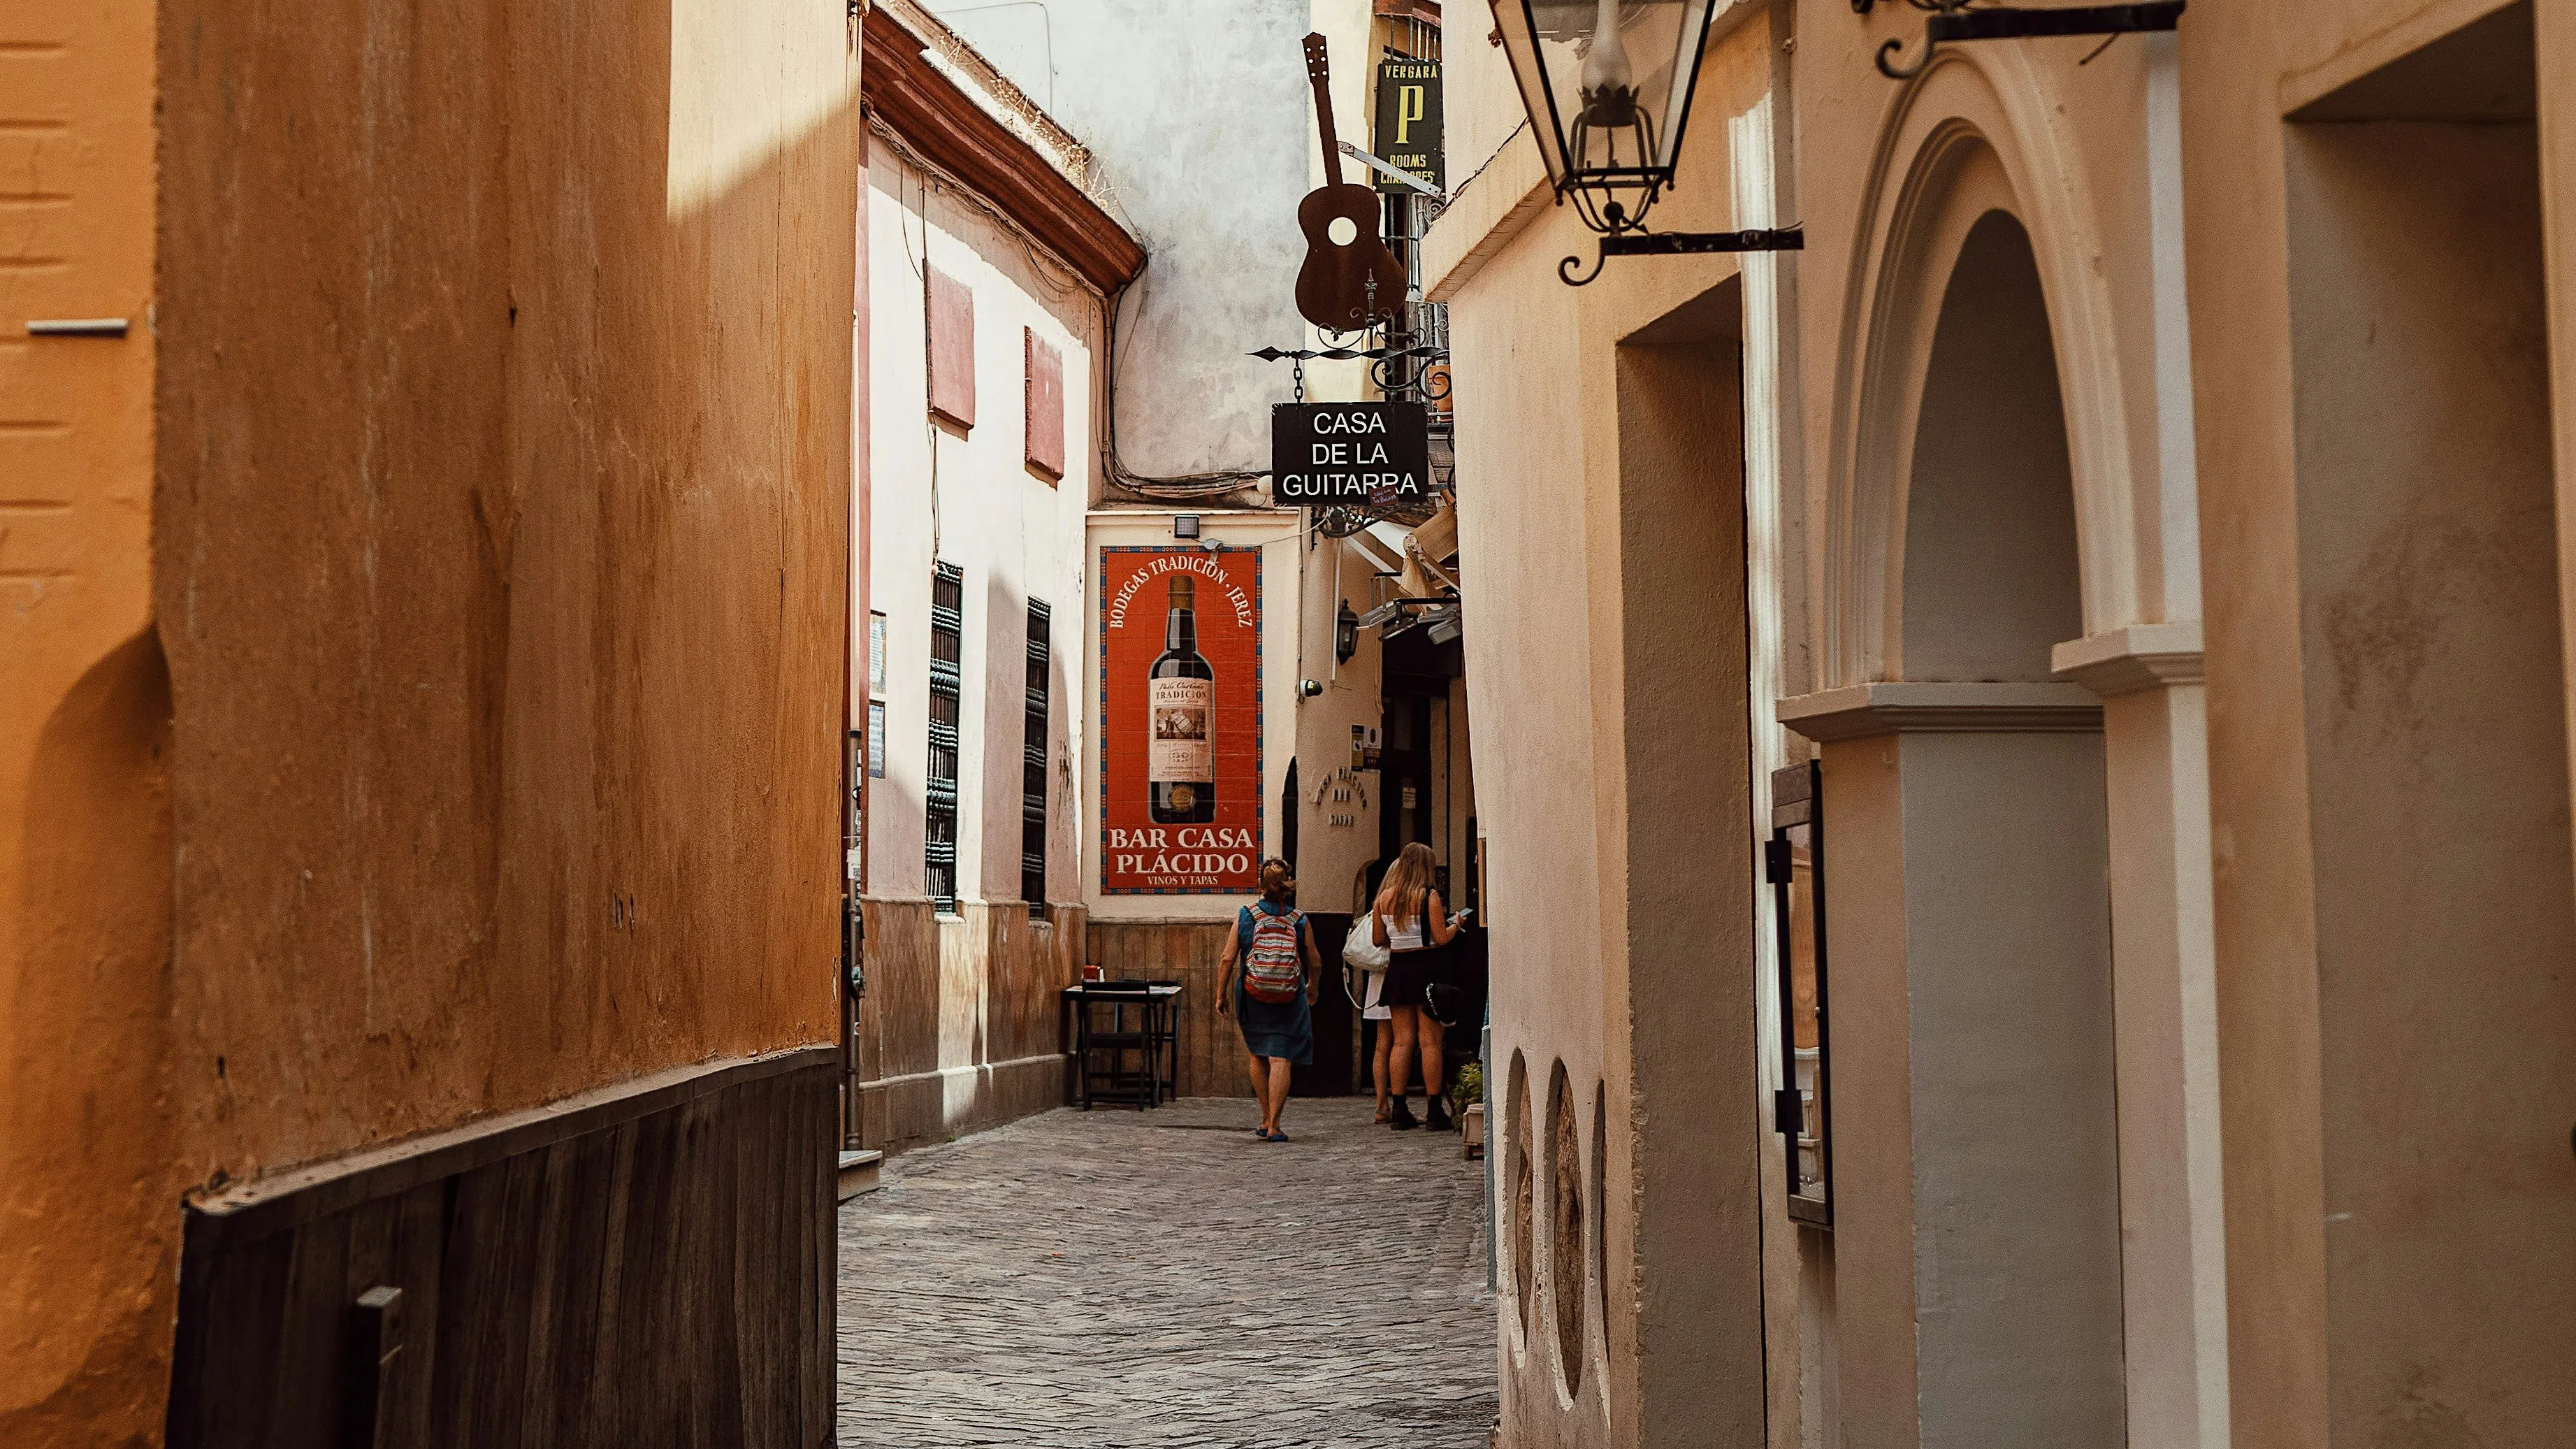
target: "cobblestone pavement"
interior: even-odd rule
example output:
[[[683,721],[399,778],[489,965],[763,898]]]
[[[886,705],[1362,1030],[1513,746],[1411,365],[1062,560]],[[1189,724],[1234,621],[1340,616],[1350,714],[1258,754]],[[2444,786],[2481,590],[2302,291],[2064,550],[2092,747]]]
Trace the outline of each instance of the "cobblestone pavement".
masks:
[[[1463,1160],[1458,1136],[1373,1127],[1368,1099],[1292,1099],[1285,1119],[1291,1142],[1267,1145],[1250,1135],[1258,1108],[1248,1100],[1190,1099],[1150,1112],[1061,1110],[889,1160],[882,1189],[844,1205],[840,1214],[839,1441],[849,1449],[1007,1445],[1058,1448],[1483,1449],[1496,1413],[1494,1311],[1485,1283],[1484,1163]]]

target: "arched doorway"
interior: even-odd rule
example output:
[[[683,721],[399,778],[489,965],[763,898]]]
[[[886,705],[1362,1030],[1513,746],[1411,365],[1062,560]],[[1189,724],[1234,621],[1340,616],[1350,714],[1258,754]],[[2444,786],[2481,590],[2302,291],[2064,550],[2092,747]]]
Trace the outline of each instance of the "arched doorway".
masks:
[[[1906,970],[1910,1008],[1918,1320],[1935,1328],[1920,1335],[1919,1391],[1927,1440],[1938,1426],[1981,1445],[2119,1443],[2123,1430],[2120,1233],[2107,826],[2100,713],[2079,703],[2031,708],[2008,696],[1974,701],[1947,727],[1905,732],[1896,744],[1906,826]],[[1920,407],[1905,508],[1901,657],[1905,680],[2064,689],[2052,681],[2052,646],[2084,635],[2073,486],[2047,308],[2027,232],[2011,214],[1995,209],[1973,223],[1946,285]]]
[[[1888,563],[1880,682],[1831,691],[1795,726],[1823,743],[1837,882],[1827,925],[1834,942],[1835,1265],[1844,1441],[1998,1445],[2119,1444],[2125,1436],[2118,1100],[2115,1087],[2110,848],[2101,699],[2054,676],[2052,650],[2086,635],[2085,574],[2066,408],[2040,264],[1993,154],[1969,142],[1945,162],[1956,182],[1918,235],[1912,347],[1884,468]]]

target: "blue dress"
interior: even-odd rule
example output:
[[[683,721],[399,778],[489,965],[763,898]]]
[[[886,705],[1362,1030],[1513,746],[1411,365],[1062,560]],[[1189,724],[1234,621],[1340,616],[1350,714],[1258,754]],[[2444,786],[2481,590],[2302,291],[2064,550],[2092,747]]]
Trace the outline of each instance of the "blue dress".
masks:
[[[1241,969],[1237,970],[1233,1004],[1247,1049],[1257,1056],[1285,1059],[1296,1065],[1311,1065],[1313,1057],[1313,1032],[1310,1007],[1305,988],[1304,951],[1311,947],[1311,925],[1301,918],[1298,924],[1301,958],[1299,990],[1290,1002],[1270,1002],[1251,997],[1243,986]],[[1258,910],[1271,915],[1285,915],[1293,908],[1276,907],[1265,899],[1240,913],[1237,924],[1238,962],[1249,946],[1253,926],[1252,911]]]

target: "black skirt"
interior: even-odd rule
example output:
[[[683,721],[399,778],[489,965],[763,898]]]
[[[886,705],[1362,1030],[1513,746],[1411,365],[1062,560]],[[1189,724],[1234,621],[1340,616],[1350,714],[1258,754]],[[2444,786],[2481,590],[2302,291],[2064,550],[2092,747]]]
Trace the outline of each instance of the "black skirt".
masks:
[[[1445,951],[1441,946],[1391,953],[1380,1002],[1386,1006],[1419,1008],[1425,1005],[1427,988],[1443,979],[1441,966]]]

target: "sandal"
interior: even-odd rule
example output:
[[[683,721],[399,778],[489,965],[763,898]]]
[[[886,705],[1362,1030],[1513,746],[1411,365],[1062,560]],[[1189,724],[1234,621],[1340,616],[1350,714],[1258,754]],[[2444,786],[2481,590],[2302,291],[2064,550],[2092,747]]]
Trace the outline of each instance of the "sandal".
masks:
[[[1274,1129],[1267,1134],[1266,1140],[1272,1143],[1283,1143],[1290,1140],[1287,1134],[1282,1130]]]
[[[1392,1120],[1392,1107],[1381,1107],[1372,1121],[1376,1124],[1386,1124]]]

